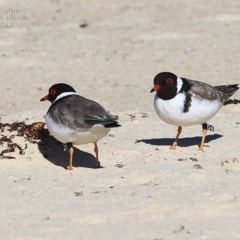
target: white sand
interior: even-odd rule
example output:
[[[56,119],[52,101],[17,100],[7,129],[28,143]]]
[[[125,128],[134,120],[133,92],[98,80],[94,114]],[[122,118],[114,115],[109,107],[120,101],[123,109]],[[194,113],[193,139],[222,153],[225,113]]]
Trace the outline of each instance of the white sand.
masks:
[[[170,151],[169,147],[176,133],[176,127],[165,124],[158,119],[153,107],[153,94],[148,93],[152,87],[153,77],[160,71],[171,71],[181,76],[204,81],[213,85],[229,83],[239,83],[239,39],[240,33],[239,0],[210,1],[149,1],[145,0],[123,1],[98,0],[72,1],[10,1],[5,0],[0,3],[1,15],[7,16],[7,9],[23,10],[34,7],[35,12],[26,14],[22,12],[9,15],[30,15],[30,20],[0,20],[0,26],[9,23],[11,27],[1,27],[1,36],[0,40],[1,122],[25,121],[29,123],[41,121],[51,103],[38,101],[47,94],[49,86],[57,82],[66,82],[73,86],[80,94],[99,102],[108,110],[119,116],[122,127],[111,131],[112,136],[106,137],[99,142],[101,169],[94,169],[94,160],[93,144],[76,146],[73,172],[64,169],[68,161],[68,154],[56,143],[46,149],[40,148],[35,144],[29,144],[23,156],[17,152],[5,154],[17,159],[0,159],[0,239],[140,239],[240,239],[240,172],[239,161],[240,105],[225,106],[209,123],[215,126],[215,132],[209,132],[205,146],[205,153],[197,151],[201,138],[201,126],[184,128],[176,151]],[[23,138],[15,136],[14,140],[24,147],[25,143]],[[233,97],[240,100],[240,90]],[[84,23],[89,24],[84,29],[78,26]],[[133,121],[128,114],[136,116]],[[6,143],[0,149],[6,149]]]

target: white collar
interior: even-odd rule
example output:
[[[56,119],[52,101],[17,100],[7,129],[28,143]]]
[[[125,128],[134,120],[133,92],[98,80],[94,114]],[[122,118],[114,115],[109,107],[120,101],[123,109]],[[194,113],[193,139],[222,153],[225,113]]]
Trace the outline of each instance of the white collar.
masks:
[[[62,93],[59,95],[57,97],[54,101],[53,103],[59,99],[69,95],[78,95],[78,93],[74,92],[65,92],[63,93]]]
[[[182,88],[183,82],[181,78],[179,77],[177,77],[177,93],[179,93]]]

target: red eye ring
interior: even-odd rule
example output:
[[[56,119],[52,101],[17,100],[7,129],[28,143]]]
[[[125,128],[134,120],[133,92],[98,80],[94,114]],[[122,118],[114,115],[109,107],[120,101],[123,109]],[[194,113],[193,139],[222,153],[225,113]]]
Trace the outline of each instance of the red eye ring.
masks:
[[[172,78],[168,78],[166,81],[167,84],[171,84],[173,82]]]
[[[55,95],[57,93],[55,89],[51,89],[50,92],[51,95]]]

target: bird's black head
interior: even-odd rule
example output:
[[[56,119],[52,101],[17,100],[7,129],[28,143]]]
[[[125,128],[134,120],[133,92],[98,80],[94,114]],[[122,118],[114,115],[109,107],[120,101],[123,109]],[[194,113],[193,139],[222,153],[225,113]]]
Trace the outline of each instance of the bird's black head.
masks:
[[[177,93],[177,76],[174,74],[170,72],[162,72],[158,74],[157,74],[154,79],[154,87],[152,88],[150,92],[152,92],[156,91],[159,98],[164,99],[162,100],[167,100],[171,99],[175,97]]]
[[[49,100],[52,104],[54,101],[57,97],[58,96],[63,93],[72,92],[76,92],[70,85],[63,83],[57,83],[50,87],[49,92],[49,94],[44,97],[39,101],[42,101]]]

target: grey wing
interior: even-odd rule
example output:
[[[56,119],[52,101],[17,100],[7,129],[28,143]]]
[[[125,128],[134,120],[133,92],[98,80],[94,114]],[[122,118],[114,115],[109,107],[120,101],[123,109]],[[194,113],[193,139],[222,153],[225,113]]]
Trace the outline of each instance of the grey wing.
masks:
[[[115,122],[111,117],[101,105],[91,100],[82,97],[78,95],[75,96],[77,97],[72,97],[71,100],[67,99],[60,102],[58,104],[54,109],[54,111],[58,114],[53,114],[58,116],[58,121],[67,126],[73,129],[82,128],[87,128],[91,127],[96,124],[107,124]]]
[[[225,101],[226,97],[226,95],[224,92],[220,91],[214,87],[208,84],[194,80],[191,80],[187,79],[191,87],[189,91],[190,94],[194,96],[202,99],[213,100],[218,100],[222,102]]]
[[[88,126],[92,126],[95,124],[101,124],[105,125],[110,124],[116,122],[112,117],[101,105],[96,102],[91,100],[85,99],[85,103],[83,108],[82,106],[82,110],[84,113],[84,121]]]

